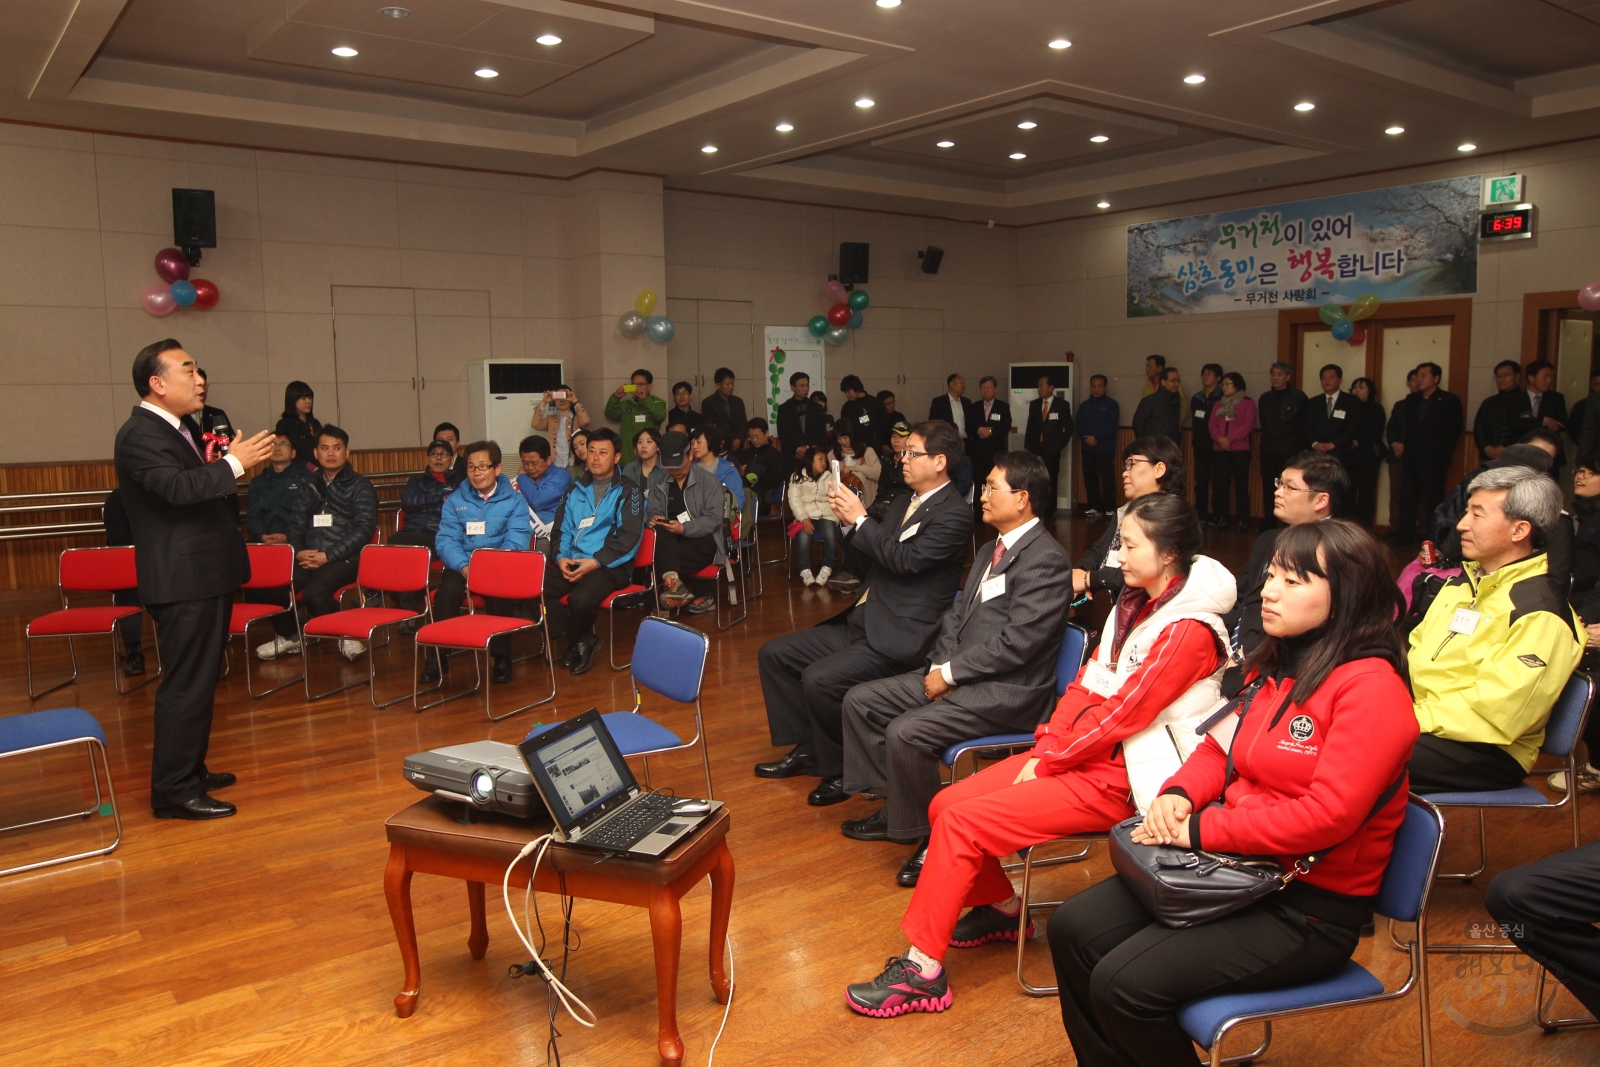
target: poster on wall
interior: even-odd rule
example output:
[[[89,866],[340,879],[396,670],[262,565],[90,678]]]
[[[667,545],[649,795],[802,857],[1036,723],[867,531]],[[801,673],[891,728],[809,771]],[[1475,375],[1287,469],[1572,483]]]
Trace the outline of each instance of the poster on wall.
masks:
[[[1127,227],[1127,318],[1319,305],[1331,301],[1346,303],[1367,292],[1385,300],[1472,294],[1477,288],[1478,223],[1481,175],[1470,176],[1295,202],[1144,223]]]
[[[824,373],[823,340],[811,334],[806,326],[765,326],[764,364],[766,371],[766,416],[771,426],[776,429],[777,407],[792,396],[788,382],[794,372],[805,372],[810,378],[814,387],[825,380]]]

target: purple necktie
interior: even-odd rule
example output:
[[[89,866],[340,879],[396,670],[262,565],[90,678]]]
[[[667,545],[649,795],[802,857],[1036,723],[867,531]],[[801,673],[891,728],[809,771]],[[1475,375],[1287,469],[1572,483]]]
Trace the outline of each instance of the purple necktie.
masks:
[[[1005,546],[1002,540],[997,539],[990,567],[991,572],[1000,564],[1005,552]]]
[[[179,432],[195,452],[198,457],[203,458],[201,453],[188,429],[180,422],[178,428]]]

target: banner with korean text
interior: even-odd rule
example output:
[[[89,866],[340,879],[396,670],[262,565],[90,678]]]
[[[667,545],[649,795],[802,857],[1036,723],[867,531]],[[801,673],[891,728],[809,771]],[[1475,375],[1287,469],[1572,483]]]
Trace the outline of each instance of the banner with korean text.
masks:
[[[1481,175],[1133,225],[1127,228],[1127,317],[1138,317],[1318,305],[1331,301],[1347,303],[1368,292],[1384,300],[1469,294],[1476,292]]]
[[[809,332],[805,325],[797,326],[766,326],[764,332],[764,365],[767,372],[765,405],[761,414],[768,419],[772,429],[776,433],[778,407],[794,395],[788,381],[794,372],[803,372],[808,375],[814,388],[820,388],[824,380],[824,341]]]

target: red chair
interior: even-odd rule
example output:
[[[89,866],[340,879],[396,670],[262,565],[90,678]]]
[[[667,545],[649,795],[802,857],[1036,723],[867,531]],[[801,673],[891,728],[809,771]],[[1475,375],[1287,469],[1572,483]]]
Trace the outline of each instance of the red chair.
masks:
[[[277,589],[292,590],[296,551],[288,544],[252,544],[247,545],[252,576],[241,589]],[[250,671],[250,652],[249,627],[288,611],[296,622],[297,640],[300,640],[298,613],[294,608],[291,596],[291,606],[285,607],[270,603],[235,602],[231,609],[229,635],[244,637],[247,690],[252,697],[260,698],[304,680],[304,673],[261,692],[255,692]],[[225,661],[224,678],[231,672],[231,655]]]
[[[730,604],[737,603],[742,610],[724,624],[722,586],[723,566],[712,564],[693,574],[690,579],[712,581],[716,607],[716,622],[721,633],[748,618],[748,577],[743,567],[741,539],[743,516],[731,492],[724,487],[725,503],[725,516],[723,530],[730,578],[728,593]]]
[[[631,662],[618,665],[615,661],[615,601],[619,598],[645,593],[651,594],[655,609],[659,611],[659,600],[655,590],[654,564],[655,530],[647,526],[643,532],[639,548],[631,564],[632,568],[642,568],[649,571],[650,587],[632,583],[610,594],[601,601],[599,607],[607,611],[609,630],[609,661],[614,671],[626,670],[631,666]],[[560,602],[564,605],[568,604],[568,597],[563,596]],[[624,608],[635,606],[630,604]]]
[[[545,559],[542,553],[500,549],[478,549],[471,554],[467,576],[469,597],[535,601],[540,609],[536,620],[481,613],[473,606],[468,614],[422,626],[415,635],[414,657],[420,658],[421,648],[432,648],[442,656],[453,651],[471,651],[475,660],[475,685],[471,688],[421,706],[415,702],[424,690],[414,688],[413,704],[418,712],[484,690],[485,713],[494,722],[555,700],[556,685],[547,619],[542,600]],[[541,631],[550,680],[550,693],[542,699],[496,716],[491,709],[490,688],[483,684],[491,639],[531,630]]]
[[[25,632],[28,692],[31,700],[75,682],[79,674],[72,638],[80,636],[111,635],[113,684],[117,692],[123,696],[160,677],[161,671],[158,646],[156,650],[157,669],[152,676],[126,689],[121,688],[117,634],[119,621],[144,611],[140,606],[103,606],[72,608],[68,601],[68,591],[108,593],[137,587],[138,583],[133,546],[63,550],[58,563],[58,582],[62,608],[28,622]],[[35,637],[66,637],[73,669],[70,678],[37,693],[33,689],[31,643]]]
[[[364,605],[367,592],[399,594],[424,592],[428,583],[429,550],[420,546],[389,546],[367,545],[361,553],[356,584],[360,600]],[[373,635],[378,630],[410,620],[431,617],[431,607],[420,613],[404,609],[360,606],[306,620],[301,631],[304,638],[331,638],[364,641],[368,644],[369,697],[375,708],[384,709],[404,699],[404,694],[382,704],[377,700],[375,657],[371,649]],[[312,695],[309,676],[310,648],[306,646],[304,676],[307,700],[314,700],[361,685],[357,682]]]

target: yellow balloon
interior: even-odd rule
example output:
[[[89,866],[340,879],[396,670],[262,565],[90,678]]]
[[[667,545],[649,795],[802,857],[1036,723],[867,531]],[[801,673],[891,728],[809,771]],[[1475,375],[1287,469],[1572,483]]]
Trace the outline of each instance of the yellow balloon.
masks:
[[[1380,305],[1380,299],[1374,294],[1364,294],[1356,299],[1352,304],[1348,313],[1348,318],[1352,321],[1359,321],[1369,318],[1375,314]]]
[[[652,290],[646,289],[641,291],[636,298],[635,309],[641,315],[648,317],[653,313],[658,301],[657,294]]]

